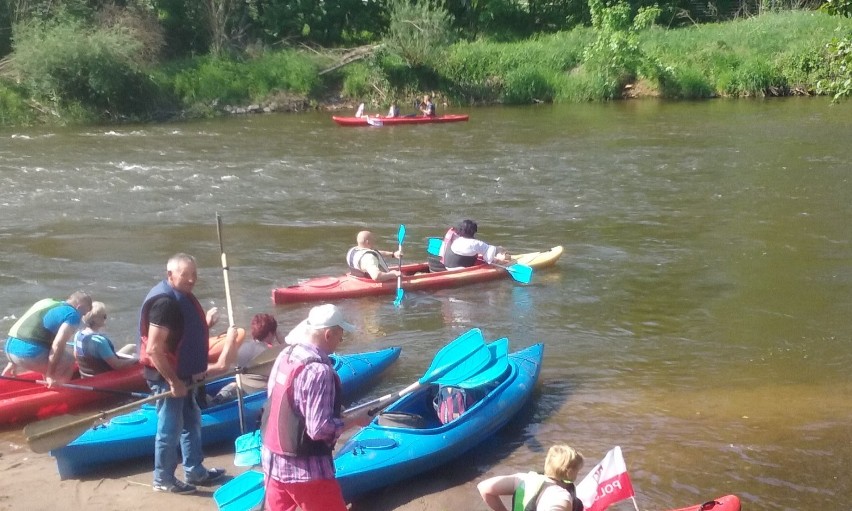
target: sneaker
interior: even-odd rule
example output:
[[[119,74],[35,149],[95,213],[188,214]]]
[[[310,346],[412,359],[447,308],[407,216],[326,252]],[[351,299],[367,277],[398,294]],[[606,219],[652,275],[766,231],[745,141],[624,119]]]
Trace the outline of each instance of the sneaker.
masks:
[[[195,486],[177,480],[171,484],[154,484],[152,489],[156,492],[165,492],[182,495],[195,493],[197,489]]]
[[[214,468],[206,471],[206,472],[202,477],[198,478],[193,478],[187,477],[187,482],[190,485],[204,485],[204,486],[212,484],[221,479],[227,472],[223,469],[218,468]]]

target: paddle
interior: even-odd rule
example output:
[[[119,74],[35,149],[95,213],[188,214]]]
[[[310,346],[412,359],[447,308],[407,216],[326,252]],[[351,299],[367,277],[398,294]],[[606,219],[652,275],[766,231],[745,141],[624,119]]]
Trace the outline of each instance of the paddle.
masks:
[[[51,450],[63,447],[81,435],[88,429],[100,422],[132,410],[144,404],[172,396],[170,391],[152,395],[134,402],[112,409],[85,416],[73,415],[63,415],[35,422],[30,424],[24,428],[26,440],[31,450],[37,453],[45,453]],[[187,387],[188,391],[225,376],[246,373],[274,362],[282,346],[271,348],[257,355],[246,367],[234,369],[214,378],[197,382]]]
[[[58,383],[54,382],[53,385],[71,389],[88,391],[92,391],[112,394],[140,398],[147,397],[151,394],[144,393],[97,387],[76,384],[64,383]],[[0,376],[0,379],[32,383],[42,385],[47,385],[46,380],[35,380],[6,376]]]
[[[506,270],[513,279],[524,284],[529,284],[531,281],[533,273],[533,268],[527,265],[524,265],[520,263],[514,263],[510,265],[504,265],[496,263],[489,263],[495,266],[501,267]],[[431,255],[436,256],[440,256],[440,248],[442,243],[442,239],[433,237],[428,239],[427,252]]]
[[[390,403],[418,389],[422,386],[440,381],[441,384],[450,385],[466,380],[480,371],[492,361],[492,354],[485,345],[481,330],[474,328],[463,334],[453,341],[442,348],[435,356],[431,365],[419,380],[399,391],[388,394],[344,411],[342,415],[347,416],[360,413],[366,408],[369,415],[373,416]]]
[[[227,310],[230,328],[235,326],[232,302],[229,283],[229,269],[223,243],[222,230],[222,223],[221,216],[216,212],[217,228],[217,235],[220,247],[221,260],[226,297]],[[235,380],[237,387],[238,413],[241,434],[245,432],[244,403],[243,396],[243,390],[240,375],[236,375]]]
[[[396,297],[394,304],[397,308],[401,305],[404,295],[404,291],[402,287],[402,247],[406,232],[405,225],[401,224],[398,231],[398,236],[399,274],[397,280],[397,290]]]
[[[243,511],[253,509],[262,502],[265,494],[264,487],[263,473],[256,470],[249,470],[237,476],[223,485],[213,493],[213,497],[220,511]]]
[[[383,126],[383,122],[379,119],[377,118],[371,119],[367,114],[366,119],[366,120],[368,124],[375,127],[379,127]]]

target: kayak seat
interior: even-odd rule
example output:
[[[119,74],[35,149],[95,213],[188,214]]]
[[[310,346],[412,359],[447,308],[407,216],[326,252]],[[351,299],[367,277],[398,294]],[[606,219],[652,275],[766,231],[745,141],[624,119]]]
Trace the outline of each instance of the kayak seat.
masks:
[[[416,429],[422,429],[426,427],[426,421],[424,417],[418,414],[405,412],[383,412],[378,415],[377,423],[381,426]]]
[[[427,256],[427,261],[429,272],[439,272],[446,271],[446,267],[443,264],[438,256],[431,255]]]

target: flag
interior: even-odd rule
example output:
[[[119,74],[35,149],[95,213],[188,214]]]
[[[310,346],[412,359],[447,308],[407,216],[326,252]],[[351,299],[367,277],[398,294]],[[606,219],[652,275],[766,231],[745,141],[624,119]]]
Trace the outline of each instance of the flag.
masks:
[[[602,461],[594,467],[576,487],[576,495],[583,502],[585,511],[602,511],[611,505],[622,500],[634,497],[634,491],[626,468],[626,464],[618,445],[608,452]]]

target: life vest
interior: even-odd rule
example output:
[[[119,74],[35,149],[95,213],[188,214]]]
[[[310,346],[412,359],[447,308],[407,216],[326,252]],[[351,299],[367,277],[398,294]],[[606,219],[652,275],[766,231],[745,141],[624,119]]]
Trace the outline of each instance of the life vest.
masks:
[[[324,363],[318,356],[311,354],[304,360],[295,360],[292,353],[297,346],[290,346],[278,357],[277,372],[271,380],[272,386],[270,396],[265,407],[262,421],[263,443],[271,452],[281,455],[301,457],[312,456],[331,456],[334,446],[324,441],[312,439],[307,433],[305,417],[296,409],[293,384],[295,380],[308,364]],[[337,373],[332,370],[335,380],[334,416],[340,418],[342,411],[342,387]]]
[[[576,497],[576,490],[574,484],[569,481],[565,481],[557,482],[550,478],[535,472],[530,472],[524,476],[522,481],[515,490],[512,501],[512,511],[535,511],[537,506],[538,499],[542,491],[550,485],[557,485],[565,489],[571,495],[572,505],[572,511],[583,511],[584,507],[582,501]]]
[[[39,301],[32,306],[12,327],[9,333],[9,337],[12,337],[51,348],[56,333],[44,328],[44,318],[48,311],[67,303],[65,302],[47,298]]]
[[[155,368],[146,350],[149,322],[148,318],[151,306],[159,297],[168,296],[174,299],[178,303],[183,321],[183,329],[181,337],[174,346],[168,346],[166,355],[170,363],[175,369],[177,376],[182,379],[187,379],[196,374],[206,372],[209,346],[209,332],[206,320],[206,315],[198,300],[191,294],[184,294],[171,287],[165,279],[151,289],[145,299],[140,314],[140,323],[139,327],[140,339],[139,347],[140,363],[147,367]]]
[[[95,343],[99,341],[107,343],[112,349],[113,353],[115,352],[112,342],[104,336],[96,333],[92,333],[85,335],[78,334],[74,342],[74,353],[79,369],[80,374],[85,377],[89,377],[98,374],[112,370],[112,367],[102,358],[97,355],[95,348]]]
[[[369,253],[375,255],[379,262],[379,267],[381,271],[385,272],[389,271],[388,266],[381,254],[377,250],[362,248],[357,246],[351,248],[347,253],[346,260],[352,275],[363,278],[370,278],[369,274],[360,269],[360,262],[363,257]]]
[[[441,247],[439,251],[440,262],[443,264],[446,253],[450,251],[449,247],[455,239],[459,237],[454,228],[450,227],[447,231],[443,239]]]
[[[446,424],[454,420],[463,414],[466,410],[469,404],[467,394],[465,390],[459,387],[445,386],[441,386],[438,391],[433,401],[433,405],[441,423]]]

